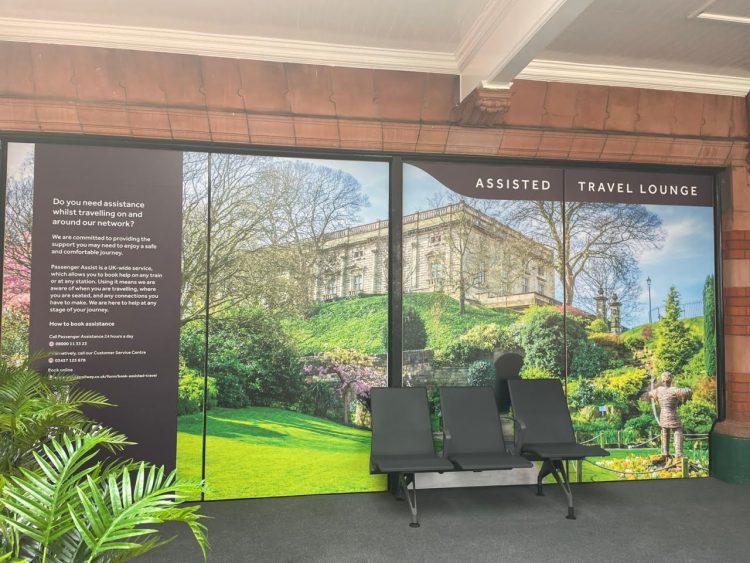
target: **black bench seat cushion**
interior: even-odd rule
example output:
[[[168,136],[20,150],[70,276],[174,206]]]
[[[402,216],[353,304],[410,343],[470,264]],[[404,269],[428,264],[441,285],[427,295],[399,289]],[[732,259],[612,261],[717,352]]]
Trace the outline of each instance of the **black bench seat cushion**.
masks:
[[[533,459],[569,460],[610,455],[607,451],[595,445],[583,445],[577,443],[569,411],[560,380],[556,378],[552,379],[511,380],[508,383],[514,416],[524,422],[526,426],[522,433],[523,439],[522,455]]]
[[[406,473],[429,472],[451,471],[455,468],[448,460],[433,454],[419,454],[415,455],[373,455],[371,458],[371,468],[374,472],[385,473],[394,473],[401,472]]]
[[[464,387],[441,387],[440,390],[443,425],[445,433],[444,456],[462,470],[482,471],[487,470],[498,470],[531,467],[531,462],[509,452],[505,445],[493,390],[488,387]]]
[[[508,453],[488,452],[486,453],[460,454],[453,455],[451,459],[460,469],[478,471],[501,469],[528,468],[532,467],[532,463],[523,457],[514,455]]]
[[[427,393],[424,387],[412,388],[371,388],[372,437],[370,459],[370,469],[372,473],[409,473],[443,471],[449,471],[454,469],[452,464],[435,453]]]
[[[582,459],[588,457],[595,457],[608,456],[609,452],[599,446],[591,445],[585,445],[574,443],[540,443],[536,444],[523,444],[523,451],[524,455],[533,456],[540,459],[557,459],[561,460],[572,459]]]

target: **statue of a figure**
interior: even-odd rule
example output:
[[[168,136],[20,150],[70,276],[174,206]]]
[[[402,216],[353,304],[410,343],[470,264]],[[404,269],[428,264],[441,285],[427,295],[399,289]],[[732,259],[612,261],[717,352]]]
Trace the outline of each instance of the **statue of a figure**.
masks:
[[[661,428],[661,440],[662,456],[667,457],[669,454],[670,430],[674,433],[675,451],[675,457],[683,457],[683,428],[677,410],[680,403],[688,399],[692,394],[692,390],[688,388],[682,388],[672,387],[672,374],[666,371],[661,374],[661,385],[645,394],[648,398],[657,400],[660,408],[659,424]]]

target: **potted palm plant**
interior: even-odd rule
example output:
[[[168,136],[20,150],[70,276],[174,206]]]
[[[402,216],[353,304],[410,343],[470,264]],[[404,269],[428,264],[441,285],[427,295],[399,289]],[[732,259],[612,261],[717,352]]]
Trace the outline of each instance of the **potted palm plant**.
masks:
[[[105,397],[92,391],[78,388],[76,377],[50,378],[32,369],[30,361],[16,367],[0,360],[0,558],[49,562],[87,562],[124,561],[169,542],[158,535],[159,525],[165,522],[183,522],[189,527],[205,557],[207,545],[206,532],[198,506],[181,504],[201,491],[201,484],[181,483],[174,473],[149,463],[115,459],[109,461],[99,454],[103,451],[116,452],[129,443],[125,436],[98,425],[83,413],[83,407],[111,406]]]

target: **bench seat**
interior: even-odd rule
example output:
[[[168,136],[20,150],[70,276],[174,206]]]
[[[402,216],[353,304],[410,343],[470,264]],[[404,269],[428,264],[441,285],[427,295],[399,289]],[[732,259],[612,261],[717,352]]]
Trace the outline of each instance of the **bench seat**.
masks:
[[[421,455],[376,455],[371,457],[371,466],[374,473],[398,473],[437,472],[450,471],[454,470],[454,466],[447,460],[436,455],[425,454]]]
[[[569,460],[582,459],[588,457],[600,457],[609,455],[609,453],[601,447],[592,445],[584,445],[576,443],[563,444],[557,443],[540,443],[536,444],[523,444],[523,454],[530,458],[533,457],[540,459],[550,459]]]
[[[459,469],[469,471],[480,471],[502,469],[527,468],[533,466],[528,460],[523,457],[514,455],[507,453],[487,452],[485,453],[463,454],[452,455],[451,459]]]

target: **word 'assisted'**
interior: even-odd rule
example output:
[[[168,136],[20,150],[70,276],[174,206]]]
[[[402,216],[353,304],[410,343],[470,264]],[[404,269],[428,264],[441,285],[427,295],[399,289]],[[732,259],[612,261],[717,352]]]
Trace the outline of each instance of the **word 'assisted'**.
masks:
[[[484,178],[481,177],[476,179],[475,188],[479,189],[518,190],[539,190],[546,191],[550,189],[551,185],[549,180],[510,178],[494,178],[490,177]]]

